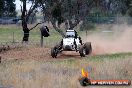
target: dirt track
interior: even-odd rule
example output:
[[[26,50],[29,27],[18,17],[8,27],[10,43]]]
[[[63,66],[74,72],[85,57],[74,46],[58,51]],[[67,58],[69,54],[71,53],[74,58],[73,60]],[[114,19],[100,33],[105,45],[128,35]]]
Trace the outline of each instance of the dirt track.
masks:
[[[27,48],[29,49],[25,49],[17,50],[18,49],[8,51],[2,54],[1,54],[3,58],[8,59],[34,59],[38,60],[39,59],[43,59],[50,60],[51,59],[52,60],[53,59],[50,54],[50,48]],[[64,52],[58,55],[57,59],[61,59],[72,58],[82,58],[78,55],[80,54],[72,51],[70,52]]]
[[[112,26],[109,31],[112,31],[110,32],[103,32],[104,29],[106,31],[107,28],[103,29],[103,27],[100,29],[102,29],[101,31],[89,34],[88,34],[87,38],[86,36],[81,36],[83,40],[83,42],[91,42],[92,44],[92,46],[93,50],[91,55],[100,55],[116,53],[125,52],[132,52],[132,46],[131,48],[132,42],[132,36],[131,38],[132,34],[132,26],[122,25],[114,25],[116,26]],[[32,48],[26,48],[18,49],[7,51],[7,52],[2,54],[2,57],[6,59],[8,58],[9,59],[46,59],[50,60],[48,59],[53,59],[50,55],[50,48],[46,48],[34,47]],[[80,59],[79,53],[73,52],[63,52],[62,54],[58,55],[57,59],[76,58]]]

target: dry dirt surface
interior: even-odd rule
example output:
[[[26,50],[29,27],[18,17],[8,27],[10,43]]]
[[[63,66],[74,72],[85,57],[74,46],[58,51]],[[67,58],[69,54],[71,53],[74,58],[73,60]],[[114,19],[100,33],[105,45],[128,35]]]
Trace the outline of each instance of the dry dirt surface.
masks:
[[[49,48],[35,48],[37,47],[32,48],[34,47],[30,48],[27,47],[27,48],[16,49],[10,50],[6,52],[1,54],[2,57],[6,59],[49,59],[50,57],[50,52]]]
[[[39,60],[40,59],[50,60],[54,59],[52,58],[50,53],[51,51],[50,52],[51,49],[50,48],[46,48],[34,47],[35,48],[32,47],[30,48],[24,48],[18,49],[14,49],[1,53],[2,58],[5,59],[17,59],[15,60],[20,59],[32,59]],[[57,59],[73,58],[79,59],[80,58],[81,58],[78,52],[70,51],[67,52],[66,50],[65,52],[63,52],[59,54],[58,53]]]

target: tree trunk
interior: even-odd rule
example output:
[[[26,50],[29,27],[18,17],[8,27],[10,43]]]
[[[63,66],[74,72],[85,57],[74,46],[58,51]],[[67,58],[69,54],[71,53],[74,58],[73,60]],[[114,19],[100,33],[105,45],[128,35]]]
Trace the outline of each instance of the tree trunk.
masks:
[[[23,0],[23,6],[21,18],[22,18],[22,26],[24,34],[22,42],[28,42],[29,36],[29,31],[30,31],[27,26],[27,20],[26,11],[27,13],[26,6],[26,0]]]
[[[21,41],[26,42],[28,42],[29,38],[29,29],[25,26],[28,24],[24,24],[26,25],[22,25],[26,27],[23,27],[23,34],[24,32],[23,40]]]

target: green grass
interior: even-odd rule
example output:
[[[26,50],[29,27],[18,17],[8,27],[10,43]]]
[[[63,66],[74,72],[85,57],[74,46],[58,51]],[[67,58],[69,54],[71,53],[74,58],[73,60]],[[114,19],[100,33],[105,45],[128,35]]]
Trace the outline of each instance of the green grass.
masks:
[[[15,42],[21,42],[23,37],[23,32],[21,26],[11,25],[3,25],[5,26],[0,26],[0,43],[9,43],[14,41]],[[53,46],[62,39],[61,35],[53,29],[50,29],[50,35],[49,37],[45,37],[44,40],[45,47],[46,46]],[[35,28],[37,29],[32,29],[34,30],[30,31],[29,41],[31,42],[40,44],[40,31],[38,27]],[[94,30],[92,31],[88,31],[88,36],[92,34],[96,34],[97,33],[103,36],[105,35],[100,32],[102,31],[96,30],[96,31]],[[86,36],[86,35],[85,31],[81,31],[77,30],[79,35],[82,37]],[[108,38],[112,35],[108,33],[107,35],[111,35],[106,38]]]
[[[6,25],[8,26],[6,27],[7,26],[3,27],[0,26],[0,43],[4,43],[13,42],[13,38],[15,42],[21,42],[23,37],[23,32],[21,27],[19,26],[12,26],[14,27],[10,26]],[[61,37],[59,33],[57,33],[54,29],[50,29],[50,36],[48,37],[44,37],[44,44],[48,46],[52,46],[59,41],[60,41]],[[29,40],[30,42],[39,43],[40,41],[40,33],[39,28],[37,28],[35,29],[31,31],[30,30],[30,35]]]
[[[68,66],[66,67],[71,67],[71,65],[75,66],[72,64],[76,64],[76,62],[80,61],[81,63],[96,62],[102,62],[106,60],[121,60],[127,58],[131,58],[132,57],[132,53],[116,53],[114,54],[110,54],[102,55],[88,56],[81,59],[71,58],[66,58],[63,60],[55,59],[51,61],[45,61],[42,63],[47,63],[47,62],[61,65],[62,64]]]

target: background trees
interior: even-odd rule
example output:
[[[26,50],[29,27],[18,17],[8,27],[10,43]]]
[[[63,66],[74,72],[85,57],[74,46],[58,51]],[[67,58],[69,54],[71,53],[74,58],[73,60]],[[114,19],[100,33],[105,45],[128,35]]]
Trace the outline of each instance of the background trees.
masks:
[[[28,41],[29,34],[30,30],[31,30],[39,24],[41,23],[37,23],[33,28],[29,28],[28,25],[29,21],[33,21],[33,16],[34,18],[36,17],[35,12],[36,14],[37,10],[42,12],[43,16],[43,21],[42,23],[47,21],[51,22],[55,30],[61,34],[64,38],[64,30],[62,29],[72,29],[78,25],[80,22],[82,25],[82,27],[85,26],[89,25],[91,20],[93,22],[98,22],[97,19],[95,19],[93,18],[109,17],[113,16],[114,17],[117,15],[125,15],[132,16],[132,1],[130,0],[19,0],[22,2],[21,11],[22,15],[21,13],[22,26],[24,34],[23,41]],[[0,17],[5,16],[16,16],[15,6],[14,1],[16,0],[0,0]],[[27,10],[27,6],[29,2],[32,4],[29,10]],[[60,26],[63,22],[65,24],[65,28],[61,28]],[[88,20],[90,19],[90,21]],[[100,20],[99,18],[98,20]]]
[[[15,17],[17,13],[16,12],[16,8],[15,3],[14,5],[15,0],[0,0],[0,17]]]
[[[34,12],[36,8],[39,8],[43,14],[44,21],[50,21],[52,24],[55,30],[58,32],[64,37],[64,30],[61,29],[72,29],[77,26],[81,21],[82,25],[89,25],[88,17],[95,17],[104,16],[102,17],[109,16],[115,16],[119,14],[125,15],[127,14],[131,16],[132,12],[132,2],[131,0],[20,0],[23,2],[22,17],[21,15],[22,21],[22,25],[24,33],[24,34],[28,34],[30,30],[27,26],[27,21],[28,23],[29,18],[33,12]],[[27,1],[33,2],[32,3],[32,5],[28,12],[26,6]],[[23,35],[26,37],[23,37],[23,41],[28,41],[28,36],[30,35]],[[60,28],[60,25],[63,23],[65,23],[65,28]],[[96,22],[97,18],[94,22]]]

